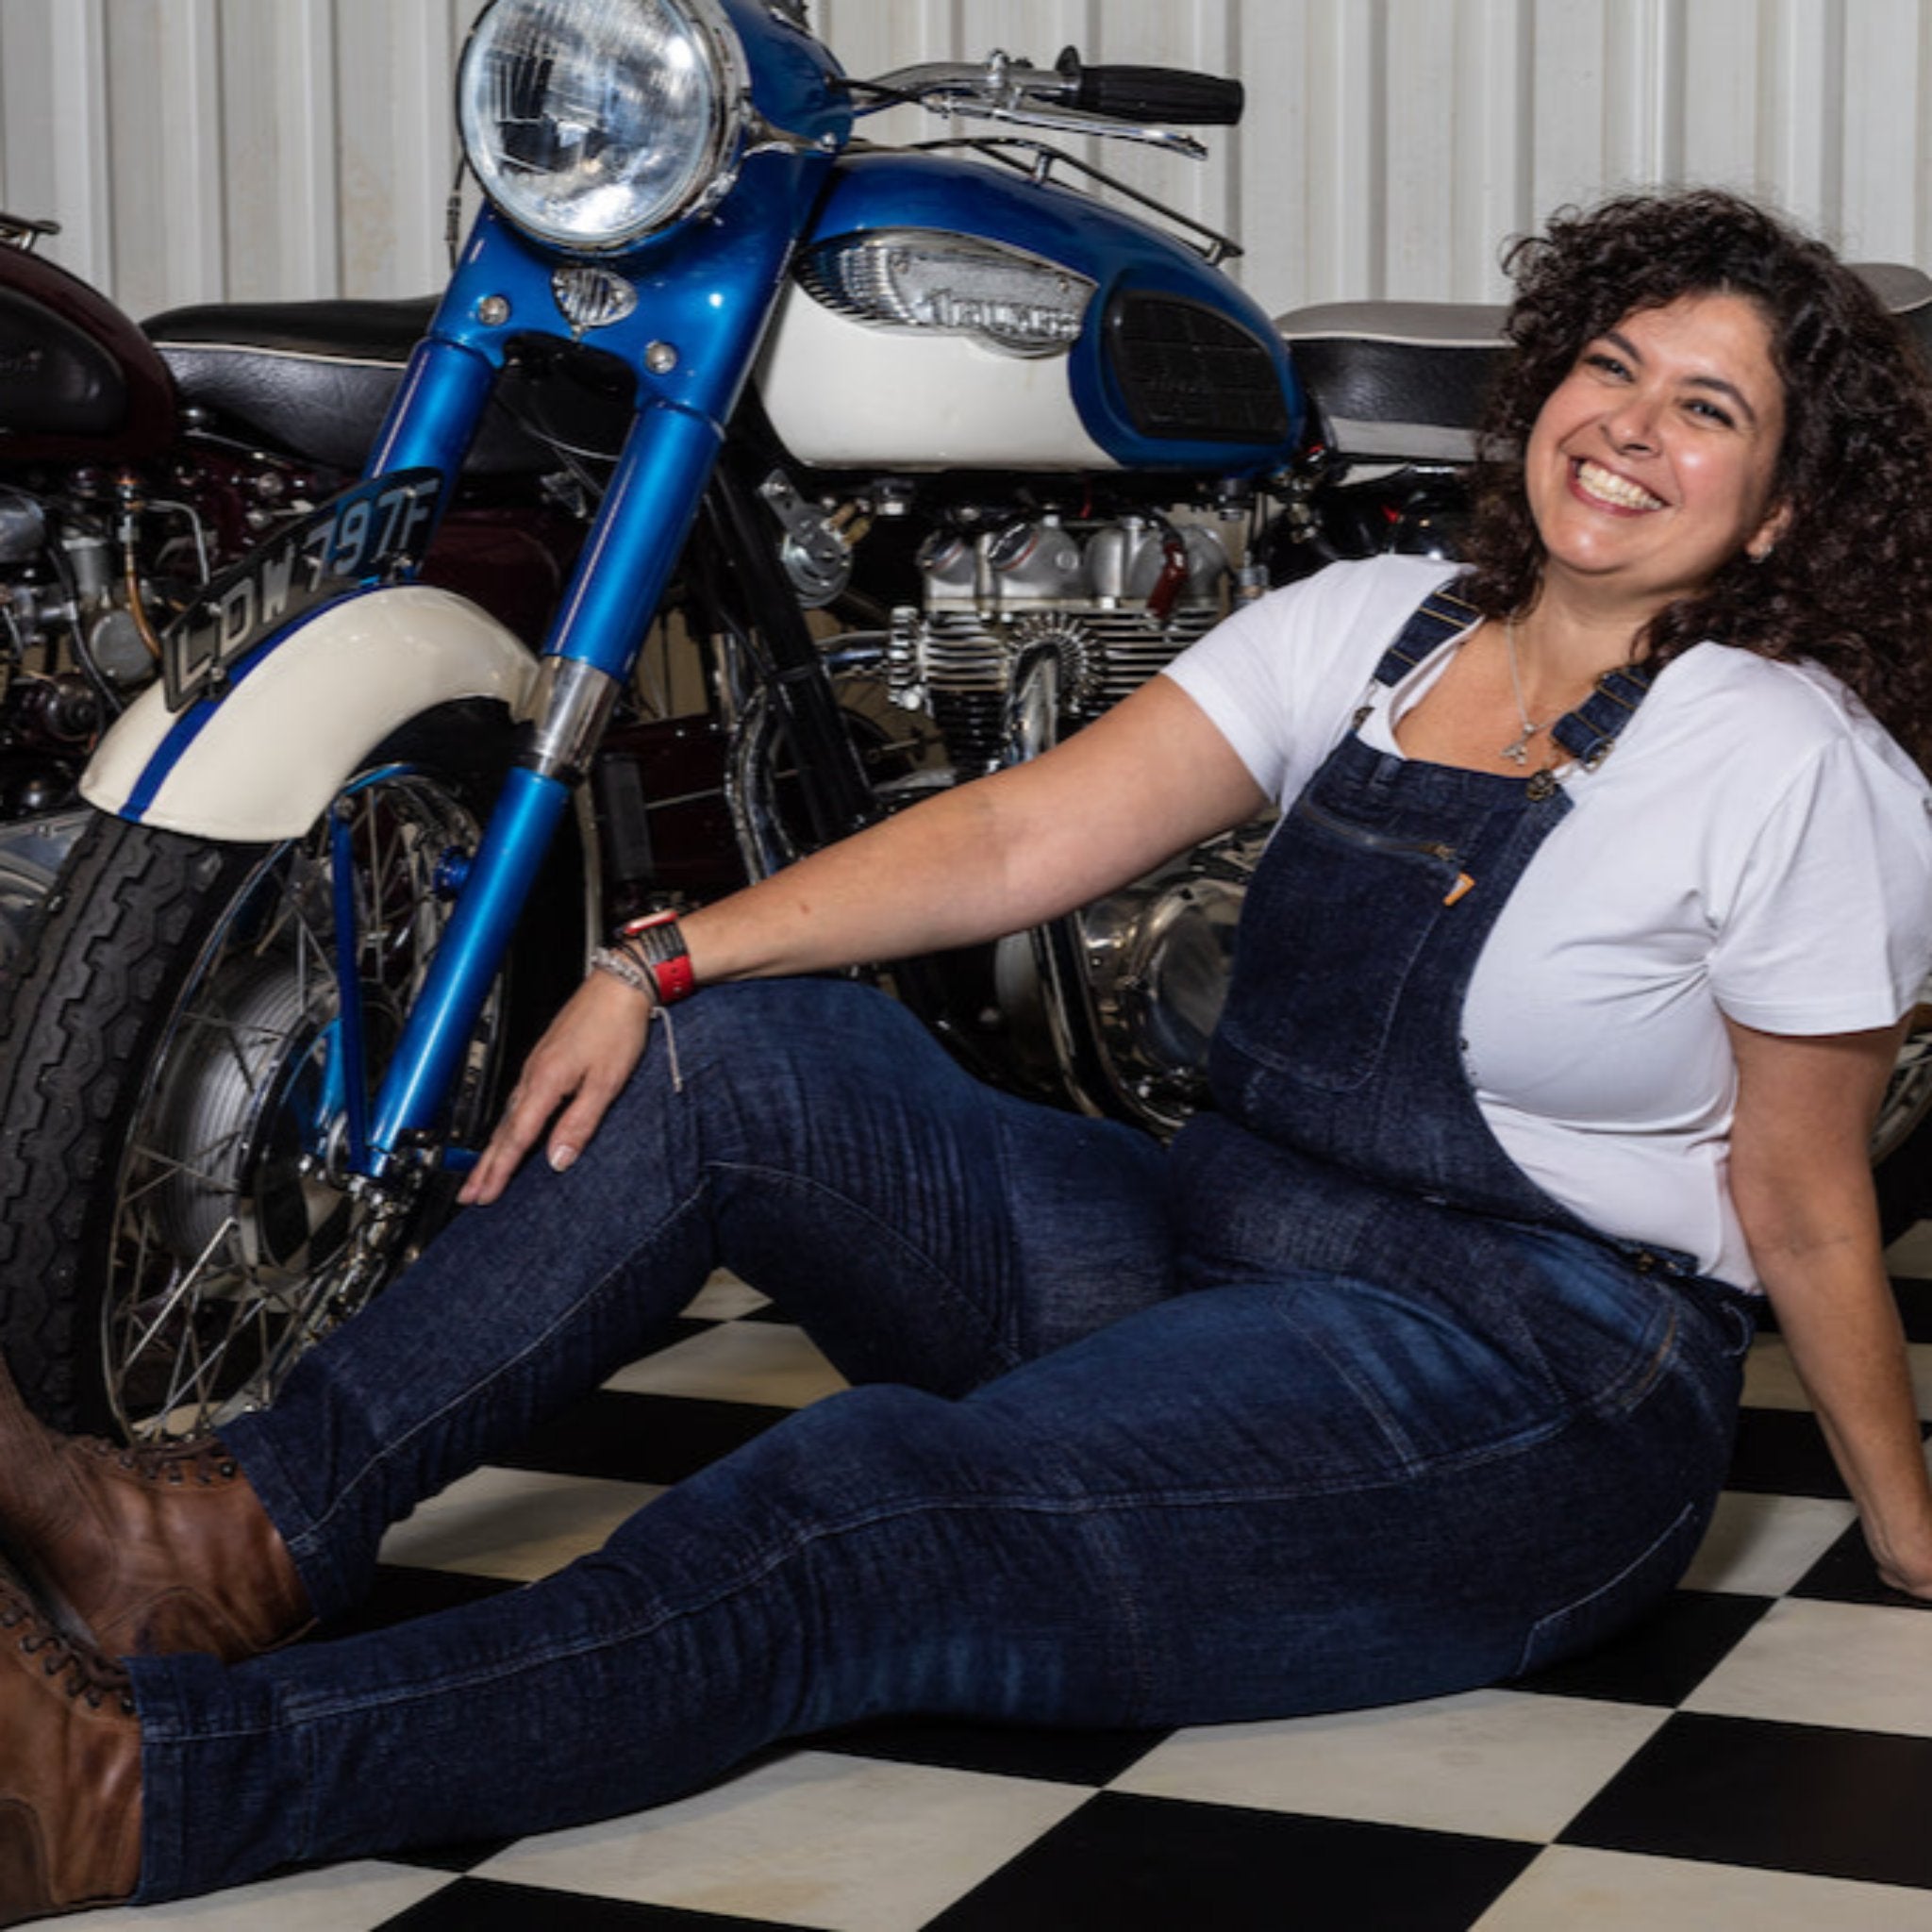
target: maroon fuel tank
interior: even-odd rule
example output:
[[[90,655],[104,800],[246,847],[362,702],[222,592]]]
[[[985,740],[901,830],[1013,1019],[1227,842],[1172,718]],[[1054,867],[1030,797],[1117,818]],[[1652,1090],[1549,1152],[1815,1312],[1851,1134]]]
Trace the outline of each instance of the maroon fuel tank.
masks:
[[[175,431],[175,399],[173,380],[156,350],[133,321],[85,282],[58,265],[12,245],[0,245],[0,462],[14,463],[50,459],[124,461],[148,457],[165,446]]]

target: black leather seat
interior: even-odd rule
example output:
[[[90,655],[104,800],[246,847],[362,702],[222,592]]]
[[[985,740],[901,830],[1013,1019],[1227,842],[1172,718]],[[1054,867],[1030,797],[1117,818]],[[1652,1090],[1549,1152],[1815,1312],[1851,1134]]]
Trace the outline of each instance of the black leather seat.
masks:
[[[1507,354],[1500,331],[1505,310],[1495,306],[1376,301],[1323,305],[1288,312],[1276,321],[1316,409],[1323,439],[1334,452],[1352,460],[1378,462],[1465,462],[1474,456],[1474,437],[1489,385]]]
[[[400,301],[353,301],[198,306],[168,311],[144,324],[187,405],[206,409],[222,429],[339,470],[358,472],[379,428],[410,352],[435,314],[436,297]],[[567,352],[543,357],[541,367],[508,369],[470,452],[465,473],[488,477],[537,475],[559,466],[549,437],[593,458],[614,455],[629,424],[630,389],[611,359]]]
[[[1340,456],[1357,462],[1462,462],[1472,459],[1488,387],[1508,352],[1500,331],[1506,311],[1501,306],[1374,301],[1316,306],[1288,312],[1276,320],[1315,407],[1323,438]],[[1853,265],[1899,318],[1932,368],[1932,277],[1905,264],[1871,263]]]

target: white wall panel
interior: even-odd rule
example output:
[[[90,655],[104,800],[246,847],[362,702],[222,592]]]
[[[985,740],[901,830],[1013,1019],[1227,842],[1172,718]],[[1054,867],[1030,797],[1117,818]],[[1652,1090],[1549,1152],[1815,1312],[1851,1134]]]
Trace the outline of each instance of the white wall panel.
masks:
[[[1932,0],[815,0],[815,17],[853,73],[1005,49],[1047,62],[1069,42],[1094,59],[1176,64],[1237,73],[1249,86],[1249,121],[1240,132],[1209,131],[1214,158],[1202,166],[1113,143],[1085,143],[1082,153],[1212,225],[1239,229],[1249,252],[1240,273],[1269,307],[1367,295],[1494,300],[1499,243],[1552,208],[1641,182],[1720,180],[1771,196],[1861,255],[1932,262]],[[450,69],[480,0],[0,0],[0,207],[63,222],[52,252],[142,312],[182,301],[403,294],[435,288],[444,270],[444,208],[453,160]],[[932,138],[942,125],[904,109],[870,125],[880,138]]]
[[[224,222],[226,244],[224,292],[231,300],[310,299],[331,293],[338,285],[339,251],[334,24],[329,0],[276,0],[275,5],[225,8],[222,20]]]
[[[226,284],[224,219],[223,71],[215,0],[114,0],[105,15],[108,124],[115,134],[105,149],[112,204],[110,274],[112,287],[128,306],[142,314],[198,298],[209,288]],[[163,235],[169,247],[153,245]]]

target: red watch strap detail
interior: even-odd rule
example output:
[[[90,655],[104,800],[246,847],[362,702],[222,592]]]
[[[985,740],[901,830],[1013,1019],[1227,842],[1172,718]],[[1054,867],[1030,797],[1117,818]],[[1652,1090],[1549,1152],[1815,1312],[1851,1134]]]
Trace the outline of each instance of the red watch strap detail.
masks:
[[[683,999],[695,991],[694,973],[688,954],[681,953],[674,958],[650,962],[649,967],[660,1004],[669,1005]]]
[[[695,991],[695,975],[675,911],[662,911],[630,921],[620,928],[619,941],[650,975],[659,1004],[668,1006],[683,999]]]

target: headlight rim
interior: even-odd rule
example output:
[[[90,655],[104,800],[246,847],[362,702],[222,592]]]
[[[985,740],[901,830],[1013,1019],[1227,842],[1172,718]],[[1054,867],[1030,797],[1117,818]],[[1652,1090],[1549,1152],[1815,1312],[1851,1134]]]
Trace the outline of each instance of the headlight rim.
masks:
[[[708,214],[732,190],[741,173],[758,118],[752,96],[750,65],[743,42],[722,0],[655,0],[657,4],[683,19],[703,47],[713,79],[711,105],[698,165],[691,172],[692,188],[649,218],[594,239],[534,220],[507,194],[491,188],[491,173],[479,163],[467,123],[468,76],[484,31],[493,18],[531,0],[491,0],[472,25],[456,69],[456,121],[463,158],[489,205],[520,232],[545,248],[566,255],[603,259],[641,247],[674,229]]]

